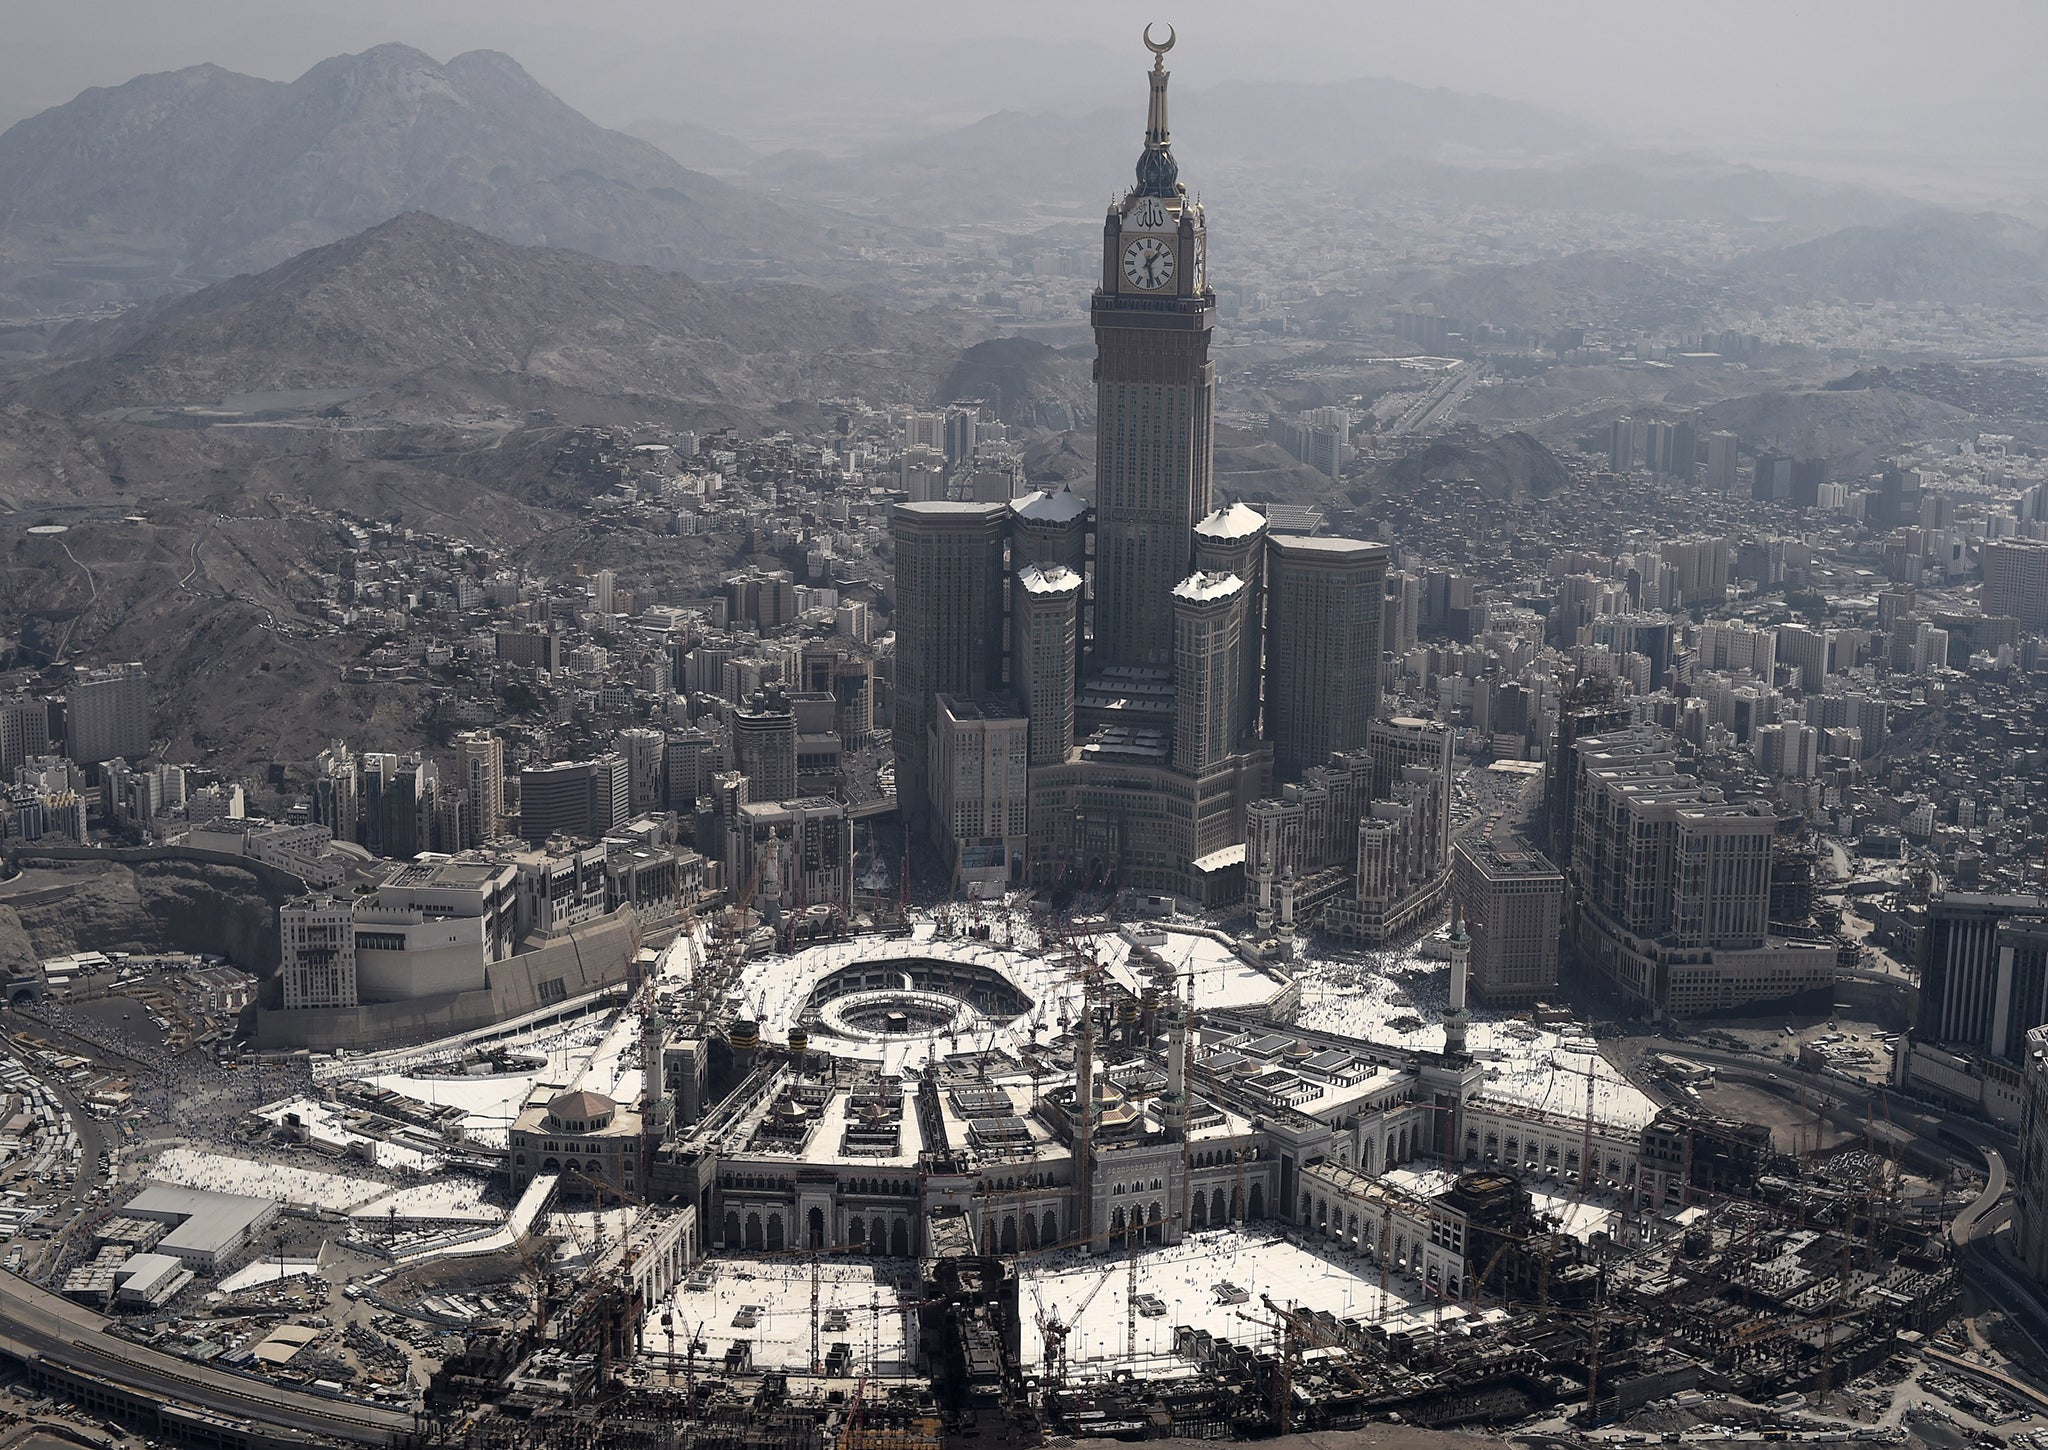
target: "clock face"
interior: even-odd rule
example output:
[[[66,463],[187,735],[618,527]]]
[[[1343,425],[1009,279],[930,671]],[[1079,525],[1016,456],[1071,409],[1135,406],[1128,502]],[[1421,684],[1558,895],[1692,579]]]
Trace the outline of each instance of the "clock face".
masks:
[[[1155,237],[1141,237],[1129,244],[1123,254],[1123,274],[1127,281],[1136,288],[1149,291],[1163,288],[1173,280],[1176,267],[1174,248],[1168,240]]]

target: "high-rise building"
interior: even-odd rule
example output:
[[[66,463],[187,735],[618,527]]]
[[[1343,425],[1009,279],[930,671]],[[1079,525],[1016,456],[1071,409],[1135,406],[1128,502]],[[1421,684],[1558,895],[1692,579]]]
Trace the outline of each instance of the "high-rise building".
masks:
[[[469,816],[468,833],[472,840],[480,842],[493,839],[504,832],[504,747],[502,739],[487,730],[471,730],[456,735],[458,780],[467,797]]]
[[[1449,886],[1453,732],[1448,726],[1415,718],[1370,721],[1366,754],[1370,760],[1371,800],[1356,822],[1351,891],[1330,902],[1320,919],[1324,929],[1339,940],[1376,948],[1420,926],[1440,908]]]
[[[334,840],[356,843],[362,840],[360,805],[361,778],[357,759],[344,742],[338,741],[316,758],[311,814],[314,821],[328,828]]]
[[[359,1004],[355,952],[355,908],[352,896],[316,896],[291,899],[279,908],[281,955],[279,974],[282,990],[282,1006],[287,1010],[330,1007],[345,1008]]]
[[[1780,655],[1779,632],[1768,628],[1756,628],[1739,621],[1709,621],[1701,626],[1698,634],[1697,665],[1708,670],[1745,671],[1768,683]]]
[[[0,699],[0,784],[12,783],[17,768],[30,758],[48,753],[50,745],[48,705],[43,699],[26,695]]]
[[[1379,705],[1387,552],[1375,544],[1298,535],[1270,538],[1266,515],[1239,503],[1212,509],[1214,295],[1206,271],[1205,216],[1184,188],[1169,144],[1164,59],[1151,66],[1146,133],[1133,184],[1108,210],[1091,313],[1097,344],[1098,465],[1094,508],[1065,490],[1028,493],[1001,504],[911,502],[894,507],[894,739],[898,800],[908,826],[964,844],[970,823],[930,817],[944,785],[948,817],[964,796],[954,774],[979,723],[959,711],[1005,691],[1021,713],[1028,770],[1028,876],[1036,887],[1095,880],[1220,903],[1242,888],[1247,810],[1271,792],[1276,752],[1302,780],[1331,778],[1333,752],[1354,752],[1358,790],[1303,786],[1317,813],[1350,811],[1315,870],[1350,877],[1370,761],[1360,748]],[[1411,780],[1384,805],[1409,823],[1393,835],[1436,851],[1441,804]],[[1336,412],[1303,417],[1303,457],[1339,471],[1348,417]],[[1484,612],[1463,580],[1457,608],[1468,627]],[[1422,617],[1420,590],[1409,590],[1408,630]],[[976,450],[1000,437],[976,423]],[[994,832],[984,829],[988,869],[995,869]],[[1396,848],[1386,856],[1401,877],[1408,859]],[[941,720],[939,696],[956,708]]]
[[[630,819],[630,776],[623,756],[612,754],[595,759],[525,767],[520,773],[520,834],[528,843],[541,844],[556,836],[572,839],[594,840]]]
[[[1592,643],[1606,646],[1618,656],[1640,654],[1646,659],[1651,687],[1656,688],[1662,684],[1675,652],[1677,624],[1671,617],[1659,614],[1626,614],[1595,618],[1589,626]]]
[[[591,595],[595,612],[608,617],[614,613],[616,576],[614,570],[604,569],[596,572],[592,577]]]
[[[1690,486],[1695,482],[1698,462],[1698,440],[1696,425],[1691,420],[1681,420],[1672,425],[1664,473],[1682,486]]]
[[[1210,512],[1215,370],[1208,351],[1215,320],[1215,299],[1206,275],[1206,228],[1202,208],[1186,195],[1171,148],[1167,112],[1167,78],[1161,53],[1151,72],[1146,135],[1134,187],[1104,220],[1102,280],[1092,299],[1091,314],[1097,345],[1097,561],[1096,649],[1104,665],[1170,668],[1173,654],[1172,590],[1188,571],[1194,525]]]
[[[501,662],[517,667],[535,669],[545,673],[552,673],[560,669],[562,664],[561,634],[558,630],[514,630],[497,630],[495,637],[496,656]]]
[[[1737,435],[1724,429],[1707,434],[1706,441],[1706,460],[1704,487],[1708,492],[1731,498],[1735,493],[1737,476]]]
[[[892,514],[895,567],[896,672],[893,741],[899,807],[906,821],[922,823],[928,805],[929,735],[938,693],[972,694],[998,691],[1003,685],[1004,559],[1008,507],[1004,504],[931,502],[896,505]]]
[[[130,662],[96,670],[80,671],[68,688],[66,708],[66,756],[78,764],[91,765],[118,756],[133,762],[148,754],[150,742],[147,675],[141,662]]]
[[[1919,472],[1895,463],[1887,466],[1879,477],[1877,488],[1866,497],[1865,520],[1873,529],[1884,531],[1918,524],[1922,491],[1922,479]]]
[[[1565,889],[1564,876],[1546,856],[1513,837],[1504,842],[1476,834],[1458,839],[1453,848],[1453,878],[1470,940],[1468,956],[1471,991],[1492,1007],[1527,1006],[1554,992],[1558,984],[1560,930]]]
[[[1835,643],[1834,631],[1787,623],[1777,629],[1777,649],[1779,662],[1800,670],[1799,688],[1810,694],[1820,693],[1832,668]]]
[[[755,905],[770,923],[778,921],[785,912],[816,906],[850,909],[853,855],[851,811],[844,803],[820,796],[773,803],[737,802],[728,824],[725,862],[738,881],[756,881]]]
[[[2021,1074],[2020,1133],[2020,1165],[2015,1188],[2013,1219],[2015,1247],[2030,1277],[2038,1283],[2048,1282],[2048,1027],[2036,1027],[2027,1033]]]
[[[726,580],[731,596],[731,615],[734,620],[751,624],[766,634],[774,633],[793,622],[798,612],[796,589],[790,571],[750,569]]]
[[[1732,550],[1727,540],[1710,538],[1667,541],[1659,545],[1661,560],[1676,569],[1677,605],[1701,604],[1714,608],[1725,602],[1729,576]],[[1711,462],[1706,483],[1710,489],[1715,486]]]
[[[750,800],[769,804],[797,797],[797,729],[795,712],[785,694],[758,695],[732,712],[732,739],[735,768],[748,778]]]
[[[660,731],[643,728],[629,728],[619,732],[614,746],[627,762],[630,816],[636,816],[659,809],[665,789],[664,735]]]
[[[1583,681],[1559,709],[1545,776],[1545,811],[1550,831],[1550,857],[1554,863],[1570,863],[1573,853],[1573,828],[1576,818],[1576,744],[1582,738],[1606,735],[1628,728],[1632,713],[1614,680],[1590,679]]]
[[[1015,692],[1028,717],[1029,761],[1034,765],[1064,762],[1073,744],[1079,644],[1079,615],[1083,585],[1080,574],[1060,563],[1024,565],[1016,574],[1012,604],[1011,676]]]
[[[1610,471],[1617,473],[1626,473],[1633,470],[1635,457],[1635,424],[1632,418],[1624,417],[1612,421],[1609,430],[1608,454]]]
[[[1019,569],[1030,563],[1043,567],[1062,566],[1083,577],[1088,567],[1089,508],[1085,501],[1065,488],[1029,493],[1011,502],[1011,532],[1014,552],[1013,567]]]
[[[2011,538],[1984,542],[1981,551],[1983,574],[1982,602],[1985,614],[2008,616],[2018,621],[2022,629],[2031,632],[2048,631],[2048,542],[2031,539]]]
[[[664,746],[664,804],[671,810],[682,811],[691,808],[698,798],[709,793],[711,775],[723,765],[717,741],[705,731],[693,729],[668,736]]]
[[[1651,473],[1662,477],[1669,472],[1672,448],[1672,424],[1659,420],[1651,420],[1643,425],[1644,464]]]
[[[1388,553],[1382,546],[1349,540],[1275,534],[1270,539],[1266,565],[1267,617],[1265,725],[1274,746],[1275,770],[1282,779],[1298,778],[1303,769],[1364,744],[1368,727],[1378,713],[1380,694],[1381,622]]]
[[[1250,590],[1235,572],[1191,574],[1174,589],[1175,678],[1173,764],[1180,771],[1196,778],[1209,772],[1235,751],[1248,732],[1249,719],[1244,700],[1245,677],[1243,655]]]
[[[934,839],[967,885],[1006,885],[1023,867],[1027,842],[1028,774],[1028,721],[1007,697],[990,695],[967,697],[943,694],[937,697],[932,758],[932,814]]]
[[[1790,501],[1793,492],[1794,461],[1790,456],[1762,450],[1754,458],[1751,498],[1757,501]]]
[[[1265,596],[1268,521],[1264,515],[1238,502],[1210,513],[1194,530],[1194,567],[1199,573],[1233,572],[1245,583],[1248,591],[1242,630],[1243,681],[1239,703],[1242,714],[1240,735],[1258,730],[1265,644],[1262,615]]]
[[[1650,1008],[1686,1015],[1819,992],[1834,980],[1833,947],[1771,939],[1768,928],[1775,812],[1761,801],[1733,801],[1676,768],[1673,741],[1657,727],[1639,727],[1614,734],[1577,740],[1572,763],[1558,763],[1578,772],[1569,874],[1576,902],[1575,939],[1583,960],[1622,993]]]
[[[1913,1040],[2018,1065],[2026,1033],[2048,1021],[2048,906],[2036,897],[1951,892],[1938,893],[1929,901],[1920,954],[1921,987],[1913,1030]]]

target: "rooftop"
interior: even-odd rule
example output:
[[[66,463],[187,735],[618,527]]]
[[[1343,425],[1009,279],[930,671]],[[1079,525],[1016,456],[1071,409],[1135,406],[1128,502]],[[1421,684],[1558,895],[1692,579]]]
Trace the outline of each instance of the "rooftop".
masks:
[[[1055,564],[1048,567],[1034,564],[1025,566],[1016,576],[1018,585],[1030,593],[1037,594],[1067,593],[1079,589],[1083,582],[1080,576],[1067,566]]]
[[[1244,580],[1233,572],[1195,573],[1182,580],[1173,590],[1174,597],[1183,601],[1210,602],[1227,599],[1243,591],[1245,587]]]
[[[1268,527],[1268,518],[1242,503],[1234,503],[1226,507],[1215,510],[1196,525],[1194,532],[1201,537],[1216,539],[1240,539],[1254,536]]]
[[[1308,557],[1321,557],[1334,562],[1367,562],[1375,560],[1384,563],[1389,557],[1389,552],[1384,545],[1349,539],[1317,537],[1293,534],[1272,534],[1269,541],[1284,553]]]
[[[1035,491],[1012,501],[1011,507],[1017,517],[1034,522],[1066,523],[1081,517],[1087,512],[1088,503],[1065,487],[1058,490],[1045,490]]]

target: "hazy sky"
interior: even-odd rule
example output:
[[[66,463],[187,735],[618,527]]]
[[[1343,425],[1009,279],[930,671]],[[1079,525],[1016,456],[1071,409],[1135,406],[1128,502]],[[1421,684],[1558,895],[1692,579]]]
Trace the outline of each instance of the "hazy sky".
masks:
[[[442,57],[477,46],[506,50],[566,99],[608,125],[648,116],[711,123],[761,145],[841,146],[1006,107],[1075,110],[1129,102],[1145,19],[1175,22],[1183,39],[1172,60],[1181,85],[1231,78],[1334,80],[1367,74],[1513,97],[1599,124],[1623,141],[1680,144],[1787,163],[1798,154],[1894,158],[1916,170],[2048,175],[2048,93],[2036,71],[2048,44],[2048,4],[2040,0],[1692,0],[1145,0],[759,0],[752,5],[676,0],[51,0],[0,0],[0,103],[10,120],[96,85],[203,61],[286,79],[327,55],[399,39]]]

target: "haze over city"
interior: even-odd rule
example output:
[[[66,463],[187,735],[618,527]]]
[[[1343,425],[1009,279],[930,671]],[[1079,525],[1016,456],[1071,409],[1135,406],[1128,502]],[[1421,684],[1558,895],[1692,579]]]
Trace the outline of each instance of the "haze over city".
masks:
[[[0,1408],[20,1445],[517,1450],[1008,1450],[1089,1440],[1271,1441],[1287,1450],[1817,1443],[2048,1448],[2048,107],[2031,71],[2048,23],[2029,5],[1047,5],[110,3],[10,13],[0,89]]]

